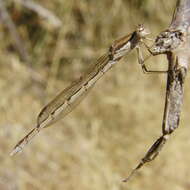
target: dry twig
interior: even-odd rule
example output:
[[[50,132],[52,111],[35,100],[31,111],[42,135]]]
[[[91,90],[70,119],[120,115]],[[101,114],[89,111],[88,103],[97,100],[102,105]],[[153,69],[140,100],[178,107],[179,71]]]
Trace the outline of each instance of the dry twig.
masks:
[[[9,14],[6,8],[6,6],[3,0],[0,0],[0,18],[5,26],[6,26],[14,42],[13,44],[16,48],[20,55],[21,59],[25,62],[30,62],[29,54],[28,54],[25,43],[24,42],[21,38],[17,31],[16,27]]]
[[[122,181],[127,182],[144,164],[153,160],[157,157],[159,153],[170,136],[179,125],[181,111],[182,107],[184,92],[184,83],[186,76],[190,59],[190,38],[189,34],[190,20],[190,0],[179,0],[177,3],[173,18],[170,27],[160,34],[158,35],[152,48],[149,50],[152,55],[165,54],[168,60],[168,74],[166,94],[164,114],[162,128],[162,136],[158,138],[145,155],[137,166],[126,179]]]
[[[50,11],[37,3],[31,0],[13,0],[17,3],[21,4],[25,7],[35,12],[40,16],[45,19],[52,25],[57,28],[61,26],[62,23],[61,20]]]

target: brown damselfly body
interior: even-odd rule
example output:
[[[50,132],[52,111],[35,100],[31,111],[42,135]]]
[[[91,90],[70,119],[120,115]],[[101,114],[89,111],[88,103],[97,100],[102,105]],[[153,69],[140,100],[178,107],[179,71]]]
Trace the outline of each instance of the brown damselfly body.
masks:
[[[49,103],[42,109],[37,118],[37,122],[36,127],[31,130],[25,137],[18,142],[11,153],[11,155],[21,152],[25,145],[29,143],[33,137],[37,135],[41,130],[41,129],[46,128],[65,116],[73,110],[85,97],[93,87],[98,80],[114,65],[122,58],[134,49],[138,49],[143,41],[150,32],[142,25],[138,25],[135,31],[115,41],[110,47],[107,53],[106,53],[97,60],[96,64],[93,65],[84,76],[81,77],[66,88],[59,94]],[[148,71],[143,63],[142,65],[143,70],[146,69],[146,72],[155,72],[153,71]]]

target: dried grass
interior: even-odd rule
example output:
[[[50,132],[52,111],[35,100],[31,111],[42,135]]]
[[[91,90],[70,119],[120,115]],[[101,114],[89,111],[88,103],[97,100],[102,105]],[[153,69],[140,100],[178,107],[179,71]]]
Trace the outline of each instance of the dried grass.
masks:
[[[59,31],[47,26],[45,21],[30,11],[18,6],[8,5],[9,10],[19,32],[27,44],[32,58],[32,71],[23,65],[14,49],[7,30],[1,25],[0,29],[1,51],[0,90],[1,94],[0,107],[0,136],[1,140],[0,147],[0,190],[48,190],[53,189],[60,190],[64,189],[71,190],[77,189],[86,190],[97,190],[152,189],[157,190],[164,189],[181,190],[190,188],[189,178],[190,174],[189,169],[190,156],[187,151],[190,147],[189,128],[188,130],[190,106],[188,99],[190,95],[189,77],[186,82],[186,97],[180,127],[172,137],[159,157],[152,163],[143,168],[136,177],[126,185],[121,182],[136,164],[156,138],[160,134],[164,103],[166,77],[162,75],[143,75],[141,70],[136,60],[136,55],[133,53],[116,66],[100,80],[88,97],[74,112],[61,121],[44,131],[27,147],[23,153],[13,158],[9,158],[9,153],[15,143],[35,125],[36,117],[42,107],[61,90],[67,86],[72,80],[80,76],[92,62],[104,52],[115,39],[133,30],[135,25],[144,22],[156,34],[168,26],[171,18],[173,5],[167,1],[161,2],[135,0],[131,1],[117,0],[78,1],[70,0],[58,1],[42,0],[38,2],[53,12],[61,19],[63,24]],[[164,57],[157,59],[153,58],[150,66],[156,68],[163,68]],[[37,76],[41,76],[39,80],[35,80]]]

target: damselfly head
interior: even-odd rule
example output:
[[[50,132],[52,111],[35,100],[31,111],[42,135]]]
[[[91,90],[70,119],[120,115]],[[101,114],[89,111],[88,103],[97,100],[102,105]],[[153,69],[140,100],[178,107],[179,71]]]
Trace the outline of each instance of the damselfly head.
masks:
[[[151,49],[151,52],[156,55],[157,54],[161,54],[166,53],[173,50],[177,48],[182,44],[184,35],[182,31],[180,30],[167,30],[159,34],[155,41],[155,42]]]
[[[150,30],[147,28],[145,28],[143,24],[139,24],[137,27],[136,32],[142,37],[144,37],[150,34]]]

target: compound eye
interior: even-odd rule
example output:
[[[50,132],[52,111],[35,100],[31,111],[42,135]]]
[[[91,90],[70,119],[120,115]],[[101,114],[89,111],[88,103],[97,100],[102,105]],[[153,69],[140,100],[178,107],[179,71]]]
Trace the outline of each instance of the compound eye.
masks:
[[[144,29],[143,25],[141,24],[139,24],[138,27],[138,32],[142,32]]]

